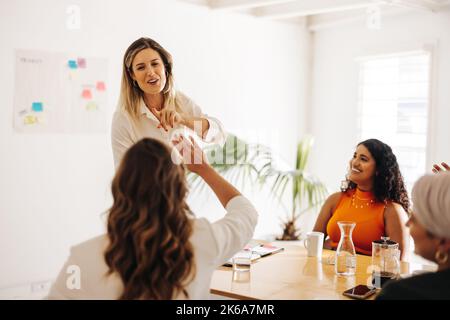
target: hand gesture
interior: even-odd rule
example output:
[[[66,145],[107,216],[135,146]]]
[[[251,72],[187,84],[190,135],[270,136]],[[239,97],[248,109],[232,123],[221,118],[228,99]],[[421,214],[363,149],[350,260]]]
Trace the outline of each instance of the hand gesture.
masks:
[[[188,138],[182,135],[173,139],[172,142],[174,146],[181,156],[185,165],[189,171],[193,172],[197,174],[209,166],[207,159],[202,149],[198,145],[192,137]]]
[[[157,119],[158,119],[160,123],[157,128],[163,128],[166,132],[170,128],[174,128],[176,125],[184,123],[184,119],[182,115],[173,109],[168,109],[166,108],[159,111],[155,108],[151,108],[150,110]]]

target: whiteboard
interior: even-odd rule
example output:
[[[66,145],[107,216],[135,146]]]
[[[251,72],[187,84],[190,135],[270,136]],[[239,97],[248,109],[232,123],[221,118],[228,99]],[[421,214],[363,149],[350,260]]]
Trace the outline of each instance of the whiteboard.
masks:
[[[103,58],[89,58],[71,54],[58,53],[24,50],[16,50],[15,55],[14,117],[14,131],[22,133],[105,133],[107,129],[107,60]]]

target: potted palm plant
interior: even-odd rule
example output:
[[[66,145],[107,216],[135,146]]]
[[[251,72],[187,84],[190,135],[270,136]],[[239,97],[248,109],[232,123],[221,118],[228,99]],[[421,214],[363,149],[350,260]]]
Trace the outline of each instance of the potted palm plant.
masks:
[[[283,229],[283,235],[276,240],[298,240],[300,237],[300,231],[297,224],[300,217],[311,210],[321,205],[325,199],[328,193],[326,186],[313,175],[309,173],[305,170],[313,143],[312,137],[307,136],[298,143],[296,153],[296,164],[294,169],[286,171],[275,170],[270,177],[274,179],[271,189],[271,193],[281,201],[286,198],[284,196],[288,186],[290,187],[290,197],[292,207],[290,212],[284,220],[282,225]],[[266,177],[262,176],[263,181]]]
[[[311,137],[306,137],[298,143],[296,155],[296,166],[291,170],[280,170],[277,166],[271,149],[261,144],[250,144],[230,133],[223,147],[218,146],[206,147],[205,152],[211,165],[234,184],[240,184],[243,188],[249,181],[252,186],[270,187],[270,193],[281,205],[286,197],[286,191],[291,190],[289,196],[292,207],[282,223],[283,233],[277,240],[298,240],[300,236],[298,221],[301,216],[317,206],[321,205],[327,194],[327,189],[317,178],[305,171],[313,141]],[[200,190],[206,185],[195,175],[189,173],[189,180],[193,188]]]

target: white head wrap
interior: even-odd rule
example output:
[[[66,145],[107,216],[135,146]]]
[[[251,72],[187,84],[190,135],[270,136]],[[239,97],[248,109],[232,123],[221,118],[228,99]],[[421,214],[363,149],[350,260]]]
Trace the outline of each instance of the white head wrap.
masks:
[[[450,239],[450,172],[444,172],[431,175],[426,175],[420,178],[415,184],[412,191],[412,198],[414,209],[414,215],[421,225],[423,225],[427,231],[438,237]]]

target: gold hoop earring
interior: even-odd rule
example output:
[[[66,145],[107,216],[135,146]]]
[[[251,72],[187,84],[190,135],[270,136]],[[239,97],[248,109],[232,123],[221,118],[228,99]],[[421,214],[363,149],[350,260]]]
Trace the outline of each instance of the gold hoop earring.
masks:
[[[443,252],[439,250],[435,252],[435,259],[438,264],[443,264],[447,262],[448,260],[448,254],[447,252]]]

